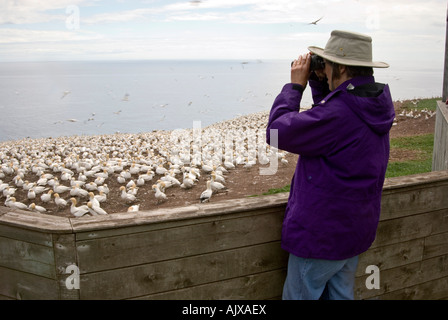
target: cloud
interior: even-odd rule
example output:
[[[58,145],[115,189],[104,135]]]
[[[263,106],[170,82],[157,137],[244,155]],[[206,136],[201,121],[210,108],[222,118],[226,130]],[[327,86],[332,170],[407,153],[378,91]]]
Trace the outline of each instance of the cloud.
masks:
[[[27,30],[7,28],[0,28],[0,43],[4,44],[21,43],[43,43],[54,42],[54,43],[71,41],[78,42],[80,41],[95,40],[103,38],[99,34],[83,31],[78,32],[62,31],[34,30]]]
[[[435,60],[443,55],[443,49],[446,20],[446,2],[441,0],[418,1],[414,0],[372,0],[368,2],[360,0],[317,0],[313,1],[269,0],[205,0],[193,6],[189,1],[179,1],[169,4],[164,1],[116,1],[112,2],[89,0],[0,0],[0,24],[12,24],[0,30],[0,43],[8,46],[1,54],[2,58],[9,54],[12,59],[25,52],[53,55],[62,55],[76,59],[109,58],[143,59],[148,58],[258,58],[262,59],[294,57],[305,51],[308,45],[324,46],[332,29],[344,29],[366,33],[372,36],[374,48],[379,60],[388,61],[393,55],[398,61],[404,56],[408,59]],[[80,8],[80,30],[69,30],[66,26],[67,17],[66,8],[72,5]],[[323,16],[317,26],[307,24]]]
[[[71,5],[78,5],[87,1],[83,0],[2,0],[0,11],[0,24],[13,24],[17,25],[38,23],[49,22],[55,20],[64,20],[66,17],[64,9]],[[55,10],[60,10],[60,13],[54,13]],[[50,10],[53,13],[49,13]]]

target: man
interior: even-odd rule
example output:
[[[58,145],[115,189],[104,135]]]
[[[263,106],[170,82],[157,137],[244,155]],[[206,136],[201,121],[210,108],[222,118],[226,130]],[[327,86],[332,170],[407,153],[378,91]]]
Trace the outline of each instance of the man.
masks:
[[[370,247],[375,238],[380,213],[382,189],[389,156],[389,134],[395,114],[388,85],[376,83],[373,74],[373,67],[387,68],[389,64],[372,61],[372,39],[368,36],[357,33],[336,30],[332,32],[325,48],[309,47],[310,52],[294,61],[291,68],[291,83],[286,84],[276,99],[271,110],[267,130],[267,140],[270,144],[271,131],[275,130],[278,137],[277,148],[300,155],[292,182],[282,230],[282,248],[289,252],[288,270],[283,292],[283,299],[353,299],[354,280],[359,255]],[[314,104],[311,109],[299,113],[301,98],[308,82],[312,90]],[[310,63],[312,54],[323,58],[324,69],[310,72]]]

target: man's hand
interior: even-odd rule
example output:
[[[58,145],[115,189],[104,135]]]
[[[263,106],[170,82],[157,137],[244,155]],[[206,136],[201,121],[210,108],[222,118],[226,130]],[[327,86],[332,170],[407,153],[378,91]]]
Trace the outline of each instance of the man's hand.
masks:
[[[304,89],[305,88],[307,84],[310,74],[310,62],[311,60],[309,52],[308,54],[303,55],[298,57],[298,59],[294,60],[291,67],[291,83],[298,84],[302,85]]]

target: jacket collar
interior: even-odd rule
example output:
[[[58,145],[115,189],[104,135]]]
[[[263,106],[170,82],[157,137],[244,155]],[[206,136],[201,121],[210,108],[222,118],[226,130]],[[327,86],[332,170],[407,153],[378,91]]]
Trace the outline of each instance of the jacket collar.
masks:
[[[363,85],[368,83],[372,83],[376,82],[373,76],[358,76],[360,77],[355,77],[348,80],[339,85],[336,89],[332,91],[321,101],[313,106],[323,105],[334,96],[340,92],[346,92],[346,91],[354,88],[355,87]]]

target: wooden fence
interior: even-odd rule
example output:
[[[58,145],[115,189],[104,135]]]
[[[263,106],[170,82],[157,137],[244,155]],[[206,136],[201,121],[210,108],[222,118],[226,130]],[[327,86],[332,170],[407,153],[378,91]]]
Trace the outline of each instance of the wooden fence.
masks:
[[[280,231],[288,193],[191,206],[179,208],[133,213],[112,214],[107,216],[76,218],[64,218],[19,211],[11,211],[4,207],[0,208],[0,298],[7,299],[272,299],[280,298],[286,271],[287,255],[280,247]],[[384,189],[381,219],[376,240],[370,249],[360,257],[355,294],[357,299],[448,299],[448,170],[404,177],[387,179]],[[379,289],[367,289],[366,281],[370,275],[365,269],[371,265],[379,267]]]
[[[448,170],[448,106],[445,102],[439,101],[437,103],[435,128],[434,137],[433,160],[432,167],[432,171]]]

